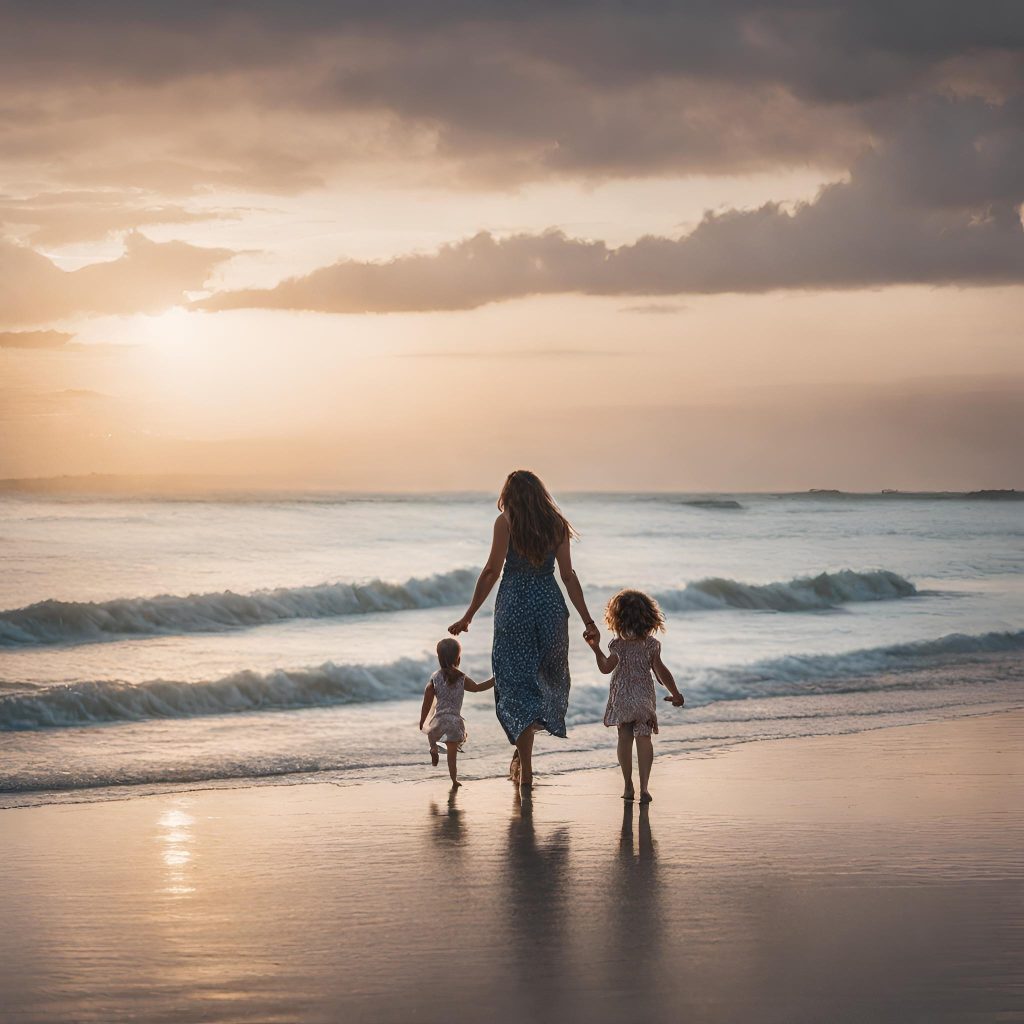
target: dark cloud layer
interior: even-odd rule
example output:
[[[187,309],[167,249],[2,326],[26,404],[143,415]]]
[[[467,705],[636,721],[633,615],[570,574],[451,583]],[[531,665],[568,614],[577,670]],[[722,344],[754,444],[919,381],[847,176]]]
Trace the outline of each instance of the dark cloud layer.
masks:
[[[443,44],[449,54],[477,54],[480,64],[512,65],[514,56],[562,68],[591,83],[617,86],[674,75],[695,75],[753,83],[778,82],[807,97],[847,101],[902,91],[946,60],[968,53],[1000,52],[1024,47],[1024,17],[1016,0],[980,0],[972,5],[953,0],[693,0],[587,0],[436,0],[427,6],[418,0],[276,3],[215,4],[200,0],[97,0],[87,5],[68,0],[40,4],[26,0],[9,0],[4,6],[5,60],[21,68],[59,61],[63,69],[151,83],[231,70],[267,70],[326,43],[333,54],[349,57],[349,64],[335,63],[338,81],[357,80],[375,97],[386,85],[355,73],[378,63],[375,48],[402,47],[407,81],[416,79],[417,55],[434,53]],[[428,79],[431,94],[443,93],[448,82],[473,69],[464,65]],[[387,85],[395,96],[413,96],[401,77]]]
[[[198,186],[250,182],[268,188],[301,189],[340,169],[400,156],[444,161],[465,180],[512,181],[556,175],[608,176],[822,164],[841,167],[872,134],[872,116],[915,95],[942,90],[1001,97],[1022,87],[1024,7],[1015,0],[817,0],[692,0],[688,2],[444,2],[159,3],[154,0],[34,3],[10,0],[0,10],[0,82],[8,98],[0,115],[0,140],[7,158],[35,162],[62,147],[65,174],[81,181]],[[130,162],[102,132],[118,128],[138,143]],[[431,162],[424,173],[450,174]]]

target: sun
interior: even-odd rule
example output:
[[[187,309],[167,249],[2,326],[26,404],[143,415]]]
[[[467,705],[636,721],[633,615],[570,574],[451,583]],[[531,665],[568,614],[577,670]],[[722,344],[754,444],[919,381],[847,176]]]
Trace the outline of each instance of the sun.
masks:
[[[133,343],[161,349],[179,349],[188,345],[190,340],[195,334],[195,327],[200,318],[198,314],[192,313],[179,305],[155,314],[142,314],[134,317],[131,331]]]

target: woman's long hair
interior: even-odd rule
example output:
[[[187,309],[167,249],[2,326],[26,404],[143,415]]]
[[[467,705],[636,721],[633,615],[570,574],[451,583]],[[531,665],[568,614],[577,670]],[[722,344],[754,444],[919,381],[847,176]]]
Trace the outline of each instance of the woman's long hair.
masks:
[[[496,506],[508,516],[512,547],[532,564],[538,566],[568,537],[575,538],[578,534],[563,514],[539,477],[527,470],[516,470],[509,474],[503,486]]]

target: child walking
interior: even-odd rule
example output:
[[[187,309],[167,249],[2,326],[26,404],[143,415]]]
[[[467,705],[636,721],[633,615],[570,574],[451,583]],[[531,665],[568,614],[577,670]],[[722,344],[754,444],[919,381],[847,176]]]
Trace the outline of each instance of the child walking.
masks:
[[[454,788],[459,786],[457,775],[457,755],[468,734],[461,712],[465,690],[480,692],[493,688],[493,678],[477,683],[460,671],[461,645],[453,638],[445,638],[438,643],[436,650],[440,668],[433,674],[425,687],[419,726],[421,732],[432,705],[436,703],[427,733],[432,764],[436,766],[439,762],[438,741],[443,739],[446,745],[449,772]]]
[[[648,784],[654,756],[652,734],[658,732],[656,695],[651,672],[670,693],[663,699],[680,708],[685,704],[671,673],[661,660],[661,644],[652,634],[664,628],[664,617],[655,600],[638,590],[622,590],[609,601],[604,619],[616,637],[610,641],[608,656],[602,652],[599,641],[588,640],[595,654],[598,667],[603,674],[611,674],[609,697],[604,717],[604,725],[618,729],[618,760],[625,782],[623,800],[633,801],[635,795],[632,778],[632,746],[636,744],[641,794],[640,802],[646,804],[652,800]]]

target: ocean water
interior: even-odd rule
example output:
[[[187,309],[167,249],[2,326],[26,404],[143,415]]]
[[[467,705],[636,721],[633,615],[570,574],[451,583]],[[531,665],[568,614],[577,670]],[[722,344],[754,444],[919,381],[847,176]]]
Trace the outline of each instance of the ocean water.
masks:
[[[432,647],[464,609],[487,551],[495,509],[491,496],[295,496],[201,500],[0,499],[0,804],[114,798],[155,789],[281,781],[419,778],[432,771],[417,724],[421,690],[433,667]],[[616,588],[635,585],[656,594],[668,616],[663,653],[688,701],[685,711],[664,704],[657,746],[662,753],[701,751],[763,738],[846,732],[1024,705],[1024,503],[935,496],[734,495],[563,495],[562,505],[582,534],[573,558],[595,618]],[[539,740],[538,773],[614,763],[614,740],[600,722],[607,690],[573,616],[569,738]],[[470,736],[459,770],[468,778],[504,773],[510,750],[493,716],[491,696],[467,694],[465,710]],[[464,668],[481,678],[489,674],[490,600],[464,638]]]

